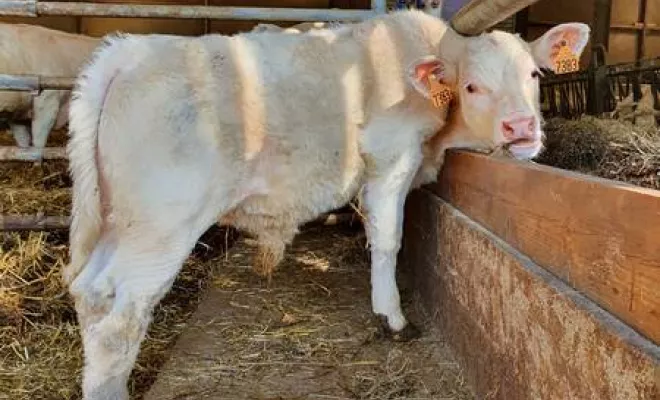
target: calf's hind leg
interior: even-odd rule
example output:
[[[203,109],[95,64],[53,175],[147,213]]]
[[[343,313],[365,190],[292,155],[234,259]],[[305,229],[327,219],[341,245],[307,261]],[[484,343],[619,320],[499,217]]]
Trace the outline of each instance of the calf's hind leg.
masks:
[[[92,274],[84,270],[72,284],[71,291],[76,299],[76,307],[81,324],[85,361],[83,376],[83,395],[85,400],[128,400],[127,381],[139,351],[140,344],[144,337],[150,322],[153,308],[167,292],[198,237],[214,221],[211,217],[208,221],[197,221],[195,226],[181,224],[178,229],[167,232],[152,228],[132,228],[112,240],[101,240],[99,246],[111,246],[111,249],[94,249],[105,256],[92,257],[85,269],[91,269]],[[97,266],[90,263],[102,263]]]

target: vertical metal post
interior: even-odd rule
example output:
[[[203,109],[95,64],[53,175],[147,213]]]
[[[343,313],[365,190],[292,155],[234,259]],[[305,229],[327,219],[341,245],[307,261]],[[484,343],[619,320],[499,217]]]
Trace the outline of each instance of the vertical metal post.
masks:
[[[592,39],[592,46],[602,45],[607,51],[609,43],[609,37],[611,22],[611,10],[612,0],[595,0],[595,8]]]
[[[637,37],[636,60],[638,61],[644,58],[645,54],[645,50],[646,36],[648,32],[646,23],[647,5],[647,0],[640,0],[639,6],[638,23],[641,29],[638,32]]]
[[[380,14],[382,14],[386,13],[386,0],[371,0],[371,9],[376,12]]]
[[[210,33],[210,23],[211,23],[210,19],[206,18],[205,20],[204,18],[204,32],[202,32],[206,35]],[[210,4],[210,0],[205,0],[204,3],[205,6],[209,6]]]
[[[529,14],[530,7],[526,7],[515,15],[515,32],[521,35],[522,38],[528,40]]]

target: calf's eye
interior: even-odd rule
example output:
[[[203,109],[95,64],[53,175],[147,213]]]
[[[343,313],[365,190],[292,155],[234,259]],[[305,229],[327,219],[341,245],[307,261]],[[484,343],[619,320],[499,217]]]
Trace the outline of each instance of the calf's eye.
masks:
[[[473,84],[470,83],[465,86],[466,91],[471,94],[477,92],[477,87]]]
[[[531,74],[531,77],[534,79],[539,79],[541,75],[539,71],[538,70],[534,70]]]

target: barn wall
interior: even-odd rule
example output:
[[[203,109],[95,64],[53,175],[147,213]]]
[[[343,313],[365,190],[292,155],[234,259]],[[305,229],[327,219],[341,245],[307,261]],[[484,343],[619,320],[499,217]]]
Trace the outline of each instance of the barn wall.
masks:
[[[611,29],[609,39],[608,63],[634,62],[638,56],[637,51],[638,30],[632,28],[641,22],[640,15],[640,5],[642,0],[612,0],[611,21]],[[573,0],[541,0],[529,8],[529,18],[528,39],[535,39],[557,23],[574,21],[587,23],[593,28],[595,8],[594,0],[577,1]],[[647,6],[644,16],[646,24],[656,28],[647,30],[646,37],[641,58],[647,58],[660,57],[660,32],[657,28],[660,24],[660,1],[654,0],[646,0]],[[591,41],[582,57],[582,67],[588,66],[591,52]]]
[[[610,44],[609,58],[608,62],[612,63],[627,62],[634,61],[637,56],[637,50],[638,30],[628,29],[624,27],[632,27],[640,21],[640,0],[612,0],[612,23],[613,27],[610,33]],[[658,37],[656,33],[649,32],[642,50],[641,58],[647,58],[660,56],[660,49],[657,41]],[[655,0],[647,0],[647,7],[645,17],[647,23],[660,23],[660,9]]]

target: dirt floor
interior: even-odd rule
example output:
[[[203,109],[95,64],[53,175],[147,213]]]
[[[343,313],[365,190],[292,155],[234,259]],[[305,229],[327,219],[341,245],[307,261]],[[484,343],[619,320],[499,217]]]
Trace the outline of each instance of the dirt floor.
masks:
[[[269,286],[251,271],[251,258],[255,249],[249,239],[239,241],[221,261],[210,288],[172,352],[170,360],[147,396],[147,400],[190,399],[473,399],[461,372],[443,341],[436,335],[412,300],[405,274],[399,277],[407,313],[416,324],[423,327],[423,337],[408,343],[396,343],[384,337],[370,311],[369,265],[366,257],[364,236],[361,232],[344,228],[320,227],[309,229],[297,238]]]

